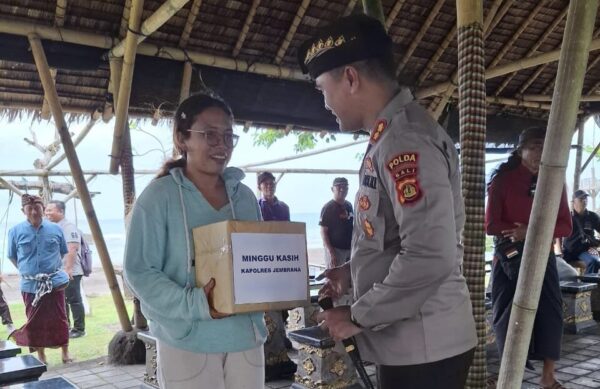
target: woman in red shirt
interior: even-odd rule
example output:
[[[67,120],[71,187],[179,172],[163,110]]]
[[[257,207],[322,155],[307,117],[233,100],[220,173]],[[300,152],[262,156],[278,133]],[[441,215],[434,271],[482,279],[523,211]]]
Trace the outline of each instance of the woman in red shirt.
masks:
[[[501,164],[493,173],[488,188],[488,199],[486,211],[486,231],[488,235],[493,235],[496,247],[500,244],[508,241],[517,242],[524,242],[531,212],[541,158],[545,133],[545,128],[529,128],[520,134],[517,148],[505,163]],[[564,387],[554,378],[555,360],[560,359],[560,352],[563,327],[562,302],[555,256],[549,245],[549,257],[534,325],[528,358],[543,361],[543,370],[539,381],[542,388],[560,389]],[[493,323],[500,355],[502,354],[506,337],[512,302],[515,293],[517,281],[516,277],[509,277],[503,269],[499,260],[498,252],[495,252],[492,274]],[[570,235],[572,227],[565,188],[561,200],[553,237],[564,237]]]

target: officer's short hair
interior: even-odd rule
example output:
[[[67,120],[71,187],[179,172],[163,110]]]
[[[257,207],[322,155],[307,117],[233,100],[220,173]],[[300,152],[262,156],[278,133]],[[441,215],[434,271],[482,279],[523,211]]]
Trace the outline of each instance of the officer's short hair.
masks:
[[[64,202],[59,200],[51,200],[47,203],[49,204],[53,204],[60,210],[62,214],[65,214],[66,208],[66,206]]]

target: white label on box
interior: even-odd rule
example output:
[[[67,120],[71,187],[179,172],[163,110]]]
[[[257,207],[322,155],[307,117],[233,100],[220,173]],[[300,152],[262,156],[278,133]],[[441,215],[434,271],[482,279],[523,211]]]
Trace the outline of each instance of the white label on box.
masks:
[[[301,234],[238,233],[231,233],[233,259],[234,281],[234,298],[235,304],[241,304],[304,300],[307,298],[308,276],[305,235]]]

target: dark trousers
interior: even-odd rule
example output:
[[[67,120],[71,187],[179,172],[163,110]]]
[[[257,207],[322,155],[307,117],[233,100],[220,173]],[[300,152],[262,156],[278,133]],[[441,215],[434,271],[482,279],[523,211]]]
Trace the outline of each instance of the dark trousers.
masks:
[[[562,299],[555,256],[552,252],[549,257],[545,273],[539,302],[535,319],[529,351],[529,358],[536,360],[558,360],[560,355],[563,326]],[[517,280],[510,280],[503,271],[501,265],[495,258],[492,270],[492,279],[493,325],[499,352],[502,356],[507,334],[511,308],[516,288]]]
[[[467,379],[468,373],[474,354],[474,348],[464,353],[439,361],[424,364],[404,366],[396,366],[378,365],[377,369],[378,389],[384,389],[463,389]]]
[[[67,317],[70,325],[71,321],[70,316],[73,315],[73,329],[82,332],[85,330],[85,312],[81,295],[81,283],[82,275],[75,275],[69,283],[67,288],[65,290],[65,297],[67,309]]]
[[[13,323],[10,312],[8,304],[4,296],[1,287],[0,290],[0,315],[2,319],[2,324],[4,325],[11,324]]]

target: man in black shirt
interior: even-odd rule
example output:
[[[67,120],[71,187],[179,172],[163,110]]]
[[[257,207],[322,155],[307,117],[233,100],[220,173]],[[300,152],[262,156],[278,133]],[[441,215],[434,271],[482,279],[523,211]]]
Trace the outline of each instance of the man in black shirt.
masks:
[[[345,199],[348,193],[348,182],[346,178],[342,177],[338,177],[334,179],[332,188],[333,200],[329,201],[322,209],[320,218],[321,234],[323,240],[325,251],[326,266],[329,268],[340,266],[349,260],[350,256],[353,223],[354,219],[352,205]]]
[[[600,219],[599,215],[586,209],[588,194],[582,190],[578,190],[574,193],[573,200],[572,220],[573,224],[572,235],[565,239],[563,243],[563,252],[565,260],[570,261],[582,260],[586,265],[586,273],[597,273],[600,268],[600,256],[598,250],[600,244],[599,240],[595,238],[595,231],[600,232]]]

